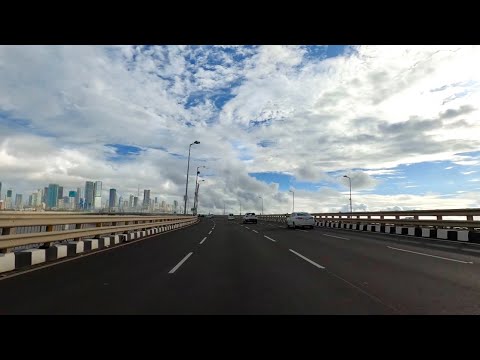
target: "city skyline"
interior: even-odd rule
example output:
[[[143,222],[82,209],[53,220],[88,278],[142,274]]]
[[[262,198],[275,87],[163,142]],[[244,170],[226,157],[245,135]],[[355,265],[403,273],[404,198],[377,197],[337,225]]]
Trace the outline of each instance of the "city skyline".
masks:
[[[43,209],[50,210],[50,209],[75,210],[98,210],[113,209],[117,210],[122,209],[133,209],[134,207],[129,201],[124,199],[114,188],[102,189],[102,181],[85,181],[85,192],[78,186],[75,191],[69,189],[74,187],[64,186],[54,183],[49,184],[48,187],[41,187],[30,193],[27,191],[25,196],[20,192],[15,192],[14,187],[9,187],[3,196],[0,197],[0,201],[2,204],[1,210],[15,210],[19,208],[41,208],[43,203]],[[163,209],[164,210],[174,211],[176,200],[167,204],[163,199],[159,207],[158,196],[155,197],[156,202],[152,202],[150,196],[150,190],[144,189],[144,195],[147,198],[141,198],[141,207],[138,199],[134,210],[144,210],[151,211]],[[97,185],[93,187],[93,198],[100,197],[101,201],[101,206],[96,209],[93,205],[89,208],[85,199],[82,195],[90,192],[86,190],[93,185]],[[99,193],[94,190],[101,191],[102,196],[98,196]],[[69,196],[60,196],[65,192]],[[128,198],[133,198],[134,194],[130,194]],[[7,200],[11,201],[7,206],[6,202]],[[59,207],[59,203],[62,203],[63,207]],[[106,192],[109,196],[103,196]]]

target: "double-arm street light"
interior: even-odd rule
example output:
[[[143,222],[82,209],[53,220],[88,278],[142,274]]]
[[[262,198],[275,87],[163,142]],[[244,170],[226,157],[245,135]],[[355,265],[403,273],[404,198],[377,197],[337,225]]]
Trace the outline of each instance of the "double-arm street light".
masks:
[[[350,213],[352,213],[352,203],[351,188],[351,178],[348,176],[346,175],[342,176],[349,179],[350,189]]]
[[[263,214],[263,197],[261,196],[258,197],[261,199],[262,199],[262,216]]]
[[[196,216],[197,208],[197,199],[198,193],[197,195],[198,181],[198,176],[200,173],[199,168],[208,168],[205,166],[199,166],[197,167],[196,176],[195,192],[194,201],[194,208],[195,214]]]
[[[189,145],[189,153],[187,167],[187,172],[186,187],[184,203],[184,215],[186,215],[187,211],[187,204],[188,188],[189,170],[190,154],[191,150],[191,146],[195,144],[200,144],[200,142],[199,141],[195,141]]]

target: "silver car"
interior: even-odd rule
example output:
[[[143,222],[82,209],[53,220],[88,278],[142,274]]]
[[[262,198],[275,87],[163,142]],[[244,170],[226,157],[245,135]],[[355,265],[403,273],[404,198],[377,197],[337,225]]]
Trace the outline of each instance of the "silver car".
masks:
[[[309,227],[313,229],[315,223],[315,219],[314,218],[311,214],[304,212],[295,212],[288,216],[287,218],[286,225],[287,223],[287,228],[291,228],[291,226],[294,230],[296,227]]]

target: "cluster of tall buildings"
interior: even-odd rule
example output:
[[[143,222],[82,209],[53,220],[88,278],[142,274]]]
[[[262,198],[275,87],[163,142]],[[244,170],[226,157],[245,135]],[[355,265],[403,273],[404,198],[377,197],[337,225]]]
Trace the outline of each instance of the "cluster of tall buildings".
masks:
[[[0,183],[0,210],[44,210],[97,211],[104,210],[121,212],[130,211],[140,211],[151,212],[156,211],[170,213],[175,213],[179,212],[178,203],[175,199],[172,204],[166,204],[165,201],[158,201],[158,197],[151,199],[150,194],[150,190],[144,189],[143,198],[140,203],[140,194],[135,195],[130,195],[127,200],[117,194],[117,190],[112,187],[109,191],[108,201],[102,197],[102,181],[86,181],[84,189],[79,187],[75,190],[66,191],[63,186],[56,184],[51,184],[29,195],[28,200],[23,198],[23,194],[16,194],[13,200],[13,189],[8,189],[3,197],[1,181]]]

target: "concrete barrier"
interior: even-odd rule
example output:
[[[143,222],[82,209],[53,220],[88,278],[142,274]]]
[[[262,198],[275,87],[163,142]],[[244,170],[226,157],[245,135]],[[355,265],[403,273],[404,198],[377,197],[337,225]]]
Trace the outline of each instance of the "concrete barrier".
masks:
[[[11,271],[15,269],[15,257],[14,253],[6,253],[4,254],[0,253],[0,273],[3,272]]]

